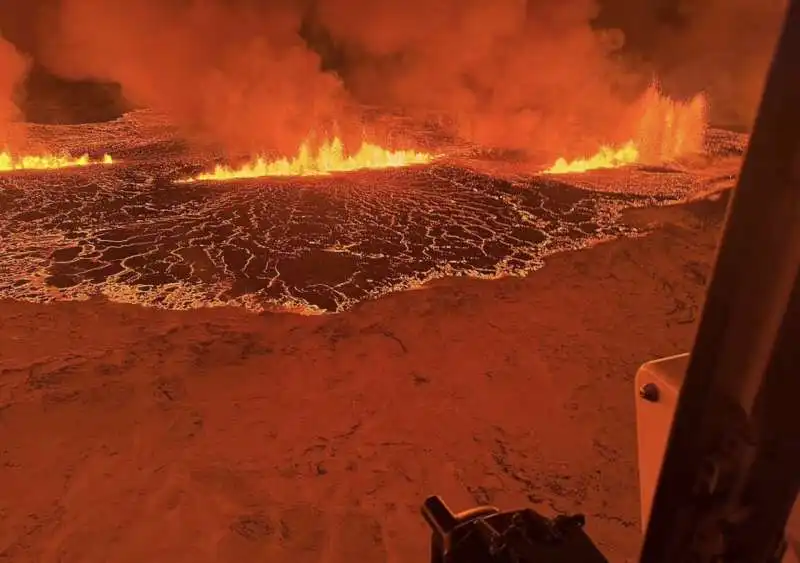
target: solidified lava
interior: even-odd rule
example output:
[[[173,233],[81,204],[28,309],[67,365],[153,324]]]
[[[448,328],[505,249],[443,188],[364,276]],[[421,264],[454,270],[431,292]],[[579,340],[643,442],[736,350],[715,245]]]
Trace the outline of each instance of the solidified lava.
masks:
[[[98,169],[0,177],[0,233],[5,256],[0,266],[0,296],[36,301],[76,298],[102,293],[115,300],[172,308],[185,308],[216,304],[237,304],[256,309],[286,306],[316,311],[341,311],[361,301],[445,275],[496,276],[520,274],[540,267],[544,257],[557,251],[578,248],[598,240],[639,234],[618,219],[622,208],[679,200],[703,181],[684,170],[610,171],[611,176],[558,177],[530,176],[502,179],[445,161],[412,168],[356,172],[317,178],[266,178],[206,184],[176,182],[204,166],[162,132],[153,135],[153,123],[138,124],[134,116],[106,125],[105,133],[98,137],[99,125],[86,126],[87,141],[78,129],[70,129],[75,143],[108,142],[123,164]],[[614,183],[615,190],[592,190],[592,184]],[[140,125],[146,133],[135,134]]]

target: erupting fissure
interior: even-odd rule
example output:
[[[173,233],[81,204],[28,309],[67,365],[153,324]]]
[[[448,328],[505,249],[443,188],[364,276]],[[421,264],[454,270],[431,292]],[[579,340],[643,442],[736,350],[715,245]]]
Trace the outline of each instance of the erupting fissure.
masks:
[[[0,172],[4,172],[24,170],[45,170],[87,166],[101,164],[113,164],[113,160],[111,156],[106,154],[99,160],[92,160],[87,153],[78,157],[74,157],[67,155],[56,155],[50,154],[17,156],[9,152],[0,152]]]
[[[639,151],[634,141],[630,141],[619,148],[604,146],[592,157],[568,161],[563,157],[558,159],[554,165],[545,171],[546,174],[554,174],[577,173],[593,170],[615,168],[635,163],[640,159]]]
[[[702,153],[707,127],[708,104],[704,94],[699,94],[687,102],[680,102],[663,95],[656,82],[647,90],[640,100],[641,113],[638,117],[636,137],[619,147],[603,146],[594,156],[569,160],[562,157],[557,160],[553,166],[543,171],[544,174],[557,174],[580,173],[592,170],[618,168],[634,164],[658,165],[673,162],[680,158]]]
[[[300,146],[297,156],[290,158],[283,158],[270,161],[263,157],[259,157],[237,168],[221,165],[217,165],[212,172],[203,173],[180,181],[184,183],[196,181],[218,181],[276,176],[315,176],[366,169],[381,169],[403,167],[428,163],[434,159],[434,155],[410,150],[402,150],[392,151],[364,141],[356,154],[346,154],[343,142],[338,138],[322,143],[316,151],[312,151],[310,143],[305,142]]]

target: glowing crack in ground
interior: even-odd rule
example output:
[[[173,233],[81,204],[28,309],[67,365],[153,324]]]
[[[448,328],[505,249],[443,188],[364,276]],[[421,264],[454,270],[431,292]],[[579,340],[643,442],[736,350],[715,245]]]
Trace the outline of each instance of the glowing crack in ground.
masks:
[[[23,300],[83,299],[99,293],[113,300],[174,309],[237,304],[257,311],[278,308],[316,312],[342,311],[359,302],[445,276],[493,277],[524,274],[542,266],[545,257],[555,252],[583,247],[599,240],[642,234],[620,221],[620,212],[627,207],[673,202],[730,174],[694,174],[674,169],[614,171],[604,175],[565,177],[529,176],[503,180],[447,161],[414,168],[359,172],[322,178],[295,178],[180,184],[176,180],[196,173],[209,163],[187,153],[167,126],[146,114],[133,114],[110,124],[39,129],[40,136],[60,139],[62,150],[78,147],[110,153],[121,164],[92,170],[51,171],[45,174],[11,174],[0,177],[0,236],[4,258],[0,265],[0,296]],[[740,139],[717,132],[717,145],[734,157],[742,150]]]

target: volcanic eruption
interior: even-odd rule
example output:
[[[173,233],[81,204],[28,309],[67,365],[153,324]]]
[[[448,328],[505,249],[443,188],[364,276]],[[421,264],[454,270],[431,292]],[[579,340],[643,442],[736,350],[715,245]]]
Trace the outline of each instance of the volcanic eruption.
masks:
[[[602,146],[596,154],[590,157],[571,160],[562,157],[557,160],[554,165],[544,171],[545,174],[560,174],[579,173],[592,170],[618,168],[634,164],[659,165],[672,163],[682,158],[703,153],[705,137],[708,126],[708,104],[704,95],[700,93],[687,102],[676,101],[661,93],[658,83],[653,83],[641,97],[636,107],[639,114],[636,129],[636,138],[619,147]]]
[[[0,429],[0,555],[9,561],[167,561],[364,563],[423,560],[427,540],[412,502],[433,487],[459,495],[457,503],[536,504],[558,513],[578,508],[590,515],[604,544],[631,543],[613,558],[632,558],[639,541],[629,377],[636,359],[680,347],[693,333],[721,202],[656,210],[731,184],[747,137],[705,126],[703,89],[647,88],[654,71],[623,64],[621,33],[595,24],[596,0],[0,0],[0,26],[13,4],[30,14],[37,41],[14,43],[63,84],[114,86],[130,111],[106,117],[23,124],[13,100],[26,58],[0,47],[0,168],[0,278]],[[88,103],[73,92],[48,92],[54,110]],[[326,315],[313,319],[263,313],[274,311]]]
[[[100,164],[108,165],[113,163],[113,159],[110,155],[106,154],[99,160],[94,160],[87,154],[77,157],[72,157],[68,155],[54,155],[50,154],[40,155],[29,155],[17,156],[8,152],[0,152],[0,172],[24,170],[48,170],[64,168],[79,167]]]
[[[320,176],[338,172],[346,172],[358,170],[395,168],[428,163],[434,158],[431,154],[409,150],[388,150],[377,145],[364,141],[356,153],[346,154],[343,141],[337,137],[330,141],[323,142],[315,151],[310,148],[310,143],[304,142],[299,148],[297,155],[291,159],[285,158],[274,160],[268,160],[264,157],[260,157],[237,168],[221,165],[217,165],[212,172],[200,174],[192,178],[180,181],[184,183],[200,180],[215,181],[276,176]]]
[[[27,170],[43,170],[86,166],[94,164],[113,164],[113,158],[105,153],[100,160],[93,160],[87,153],[77,157],[64,153],[53,154],[42,150],[30,152],[11,149],[28,145],[24,127],[20,126],[21,113],[16,103],[21,83],[25,77],[28,69],[28,61],[14,46],[0,35],[0,172]]]
[[[630,111],[635,114],[636,137],[619,146],[601,146],[595,155],[571,160],[561,157],[542,174],[566,174],[587,172],[593,170],[618,168],[635,164],[660,165],[673,163],[682,158],[703,153],[705,136],[708,126],[708,104],[704,94],[699,94],[687,101],[674,100],[662,93],[658,82],[653,82]],[[337,138],[322,143],[315,152],[308,141],[302,142],[295,157],[270,160],[262,156],[237,167],[218,165],[213,170],[179,181],[185,183],[193,181],[217,181],[276,176],[317,176],[366,169],[396,168],[432,162],[435,157],[427,153],[410,150],[388,150],[377,145],[363,141],[358,151],[347,155],[342,139]]]
[[[114,155],[31,158],[36,153],[12,147],[0,162],[8,170],[100,164],[79,174],[50,170],[48,174],[0,175],[0,227],[10,256],[0,277],[0,295],[32,300],[82,298],[99,292],[118,300],[176,309],[218,304],[333,312],[384,294],[455,274],[489,278],[524,274],[542,266],[547,255],[638,232],[620,220],[622,208],[684,198],[700,182],[687,167],[662,168],[703,150],[707,104],[702,94],[686,102],[670,98],[655,84],[644,92],[650,72],[632,77],[619,58],[620,34],[592,27],[593,1],[444,0],[433,7],[429,1],[320,0],[314,3],[233,1],[108,3],[101,0],[61,0],[37,46],[40,64],[64,79],[114,82],[135,110],[111,122],[63,127],[30,126],[31,146],[64,148],[69,155]],[[627,166],[624,177],[574,173]],[[514,174],[495,173],[507,164]]]

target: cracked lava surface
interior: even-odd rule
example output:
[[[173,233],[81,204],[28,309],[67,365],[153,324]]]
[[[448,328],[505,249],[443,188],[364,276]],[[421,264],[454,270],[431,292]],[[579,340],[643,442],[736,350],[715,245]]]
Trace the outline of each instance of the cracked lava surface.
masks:
[[[462,275],[490,278],[524,274],[541,267],[547,254],[584,247],[600,240],[642,234],[619,219],[622,209],[677,201],[716,182],[732,179],[732,166],[695,173],[682,169],[633,169],[558,178],[537,175],[496,177],[469,166],[445,160],[410,168],[356,172],[317,178],[267,178],[219,183],[180,184],[175,181],[208,165],[179,144],[167,126],[143,114],[132,114],[108,124],[34,128],[33,133],[60,142],[61,148],[111,153],[117,165],[100,168],[0,174],[0,235],[4,257],[0,265],[0,297],[40,302],[57,299],[82,299],[101,294],[112,300],[175,309],[214,305],[240,305],[256,311],[278,308],[312,313],[342,311],[362,301],[393,291],[412,288],[438,277]],[[721,155],[736,157],[745,142],[735,135],[716,132],[716,145]]]

